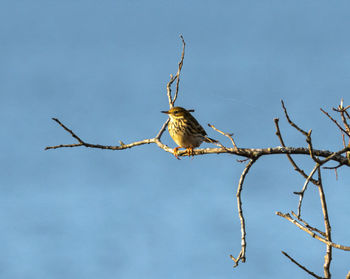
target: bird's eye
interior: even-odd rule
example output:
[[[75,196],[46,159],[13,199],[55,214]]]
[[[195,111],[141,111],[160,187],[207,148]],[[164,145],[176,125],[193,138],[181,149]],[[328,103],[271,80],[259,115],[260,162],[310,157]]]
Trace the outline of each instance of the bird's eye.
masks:
[[[174,111],[174,114],[178,114],[180,112],[178,111]]]

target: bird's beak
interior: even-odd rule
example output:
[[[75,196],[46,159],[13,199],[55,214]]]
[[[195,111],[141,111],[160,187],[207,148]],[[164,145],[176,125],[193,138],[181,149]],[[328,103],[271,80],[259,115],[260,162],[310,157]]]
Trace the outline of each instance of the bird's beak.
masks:
[[[161,111],[161,113],[169,114],[169,111]]]

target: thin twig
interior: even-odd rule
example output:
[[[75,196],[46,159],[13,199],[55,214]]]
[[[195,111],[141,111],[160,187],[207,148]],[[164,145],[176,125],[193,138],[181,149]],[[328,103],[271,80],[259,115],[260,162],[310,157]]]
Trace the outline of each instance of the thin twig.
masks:
[[[348,135],[350,135],[350,128],[349,124],[348,124],[345,116],[345,112],[341,112],[341,116],[342,120],[347,132],[348,132]]]
[[[215,126],[208,123],[208,126],[212,128],[214,130],[227,137],[230,139],[235,149],[238,150],[237,146],[233,138],[233,134],[226,133],[216,128]]]
[[[300,169],[290,155],[291,154],[286,154],[287,157],[290,162],[294,168],[294,170],[300,173],[304,178],[308,178],[308,175],[301,169]],[[276,134],[279,139],[282,146],[282,147],[286,147],[280,131],[279,124],[279,119],[277,118],[275,118],[274,121],[276,129]],[[310,178],[310,181],[313,183],[317,183],[315,182],[317,181],[312,178]]]
[[[185,50],[185,48],[186,44],[182,35],[180,35],[181,41],[182,39],[183,47],[182,52],[181,59],[178,65],[178,70],[176,76],[177,76],[177,80],[176,89],[174,97],[172,101],[173,106],[177,98],[179,89],[180,75],[181,70],[183,65]]]
[[[340,163],[336,166],[330,167],[321,167],[324,169],[334,169],[335,170],[341,167],[342,166],[344,165]]]
[[[325,232],[324,232],[320,230],[315,227],[310,226],[306,221],[299,217],[292,211],[291,210],[291,214],[299,221],[303,223],[305,227],[320,234],[324,237],[326,237],[326,236]]]
[[[314,277],[319,279],[323,279],[323,278],[317,275],[311,271],[307,269],[307,268],[300,264],[285,252],[283,251],[281,251],[284,256],[285,256],[295,264],[302,269]]]
[[[324,220],[326,239],[331,242],[332,241],[331,236],[331,228],[329,220],[328,212],[327,207],[326,200],[323,188],[321,176],[321,171],[319,167],[318,169],[318,179],[319,183],[318,187],[319,191],[322,210]],[[331,245],[327,245],[324,266],[324,272],[325,278],[329,278],[331,277],[330,270],[330,266],[332,259],[332,247]]]
[[[180,35],[181,41],[182,39],[183,47],[182,52],[181,59],[178,65],[178,70],[176,75],[174,77],[171,73],[170,77],[170,81],[167,84],[166,89],[167,87],[167,94],[169,103],[169,107],[171,108],[173,107],[178,95],[179,84],[179,80],[180,74],[183,64],[184,57],[185,51],[185,43],[184,39],[182,35]],[[171,93],[171,86],[176,79],[177,79],[176,91],[174,97],[175,98],[172,98]]]
[[[74,133],[73,132],[73,131],[68,128],[63,124],[58,120],[60,119],[54,118],[51,119],[58,123],[61,127],[69,133],[70,133],[72,137],[76,139],[82,146],[85,143]]]
[[[315,166],[313,169],[310,173],[305,182],[301,191],[299,192],[295,192],[293,193],[299,195],[298,211],[297,216],[299,219],[301,215],[301,208],[304,195],[305,192],[307,188],[309,182],[316,171],[320,166],[317,162]],[[318,182],[317,180],[315,184],[318,184]]]
[[[305,136],[307,137],[308,135],[308,133],[302,129],[300,128],[292,121],[291,120],[288,114],[285,106],[283,100],[281,100],[281,102],[286,118],[290,125],[296,129],[300,132]]]
[[[45,148],[45,150],[61,148],[68,147],[74,147],[83,146],[91,148],[107,149],[112,150],[122,150],[130,148],[141,145],[153,143],[155,142],[154,139],[146,139],[128,144],[121,143],[119,146],[111,146],[96,144],[92,144],[85,142],[78,137],[72,130],[67,127],[56,118],[51,118],[56,122],[74,138],[80,143],[78,144],[64,144],[53,146],[49,146]]]
[[[241,197],[241,193],[243,189],[243,185],[245,178],[251,167],[256,161],[258,157],[251,159],[247,164],[242,173],[239,181],[236,195],[237,201],[238,212],[240,220],[241,226],[241,249],[237,257],[238,258],[236,258],[231,255],[230,254],[231,259],[235,262],[234,267],[238,266],[239,262],[240,261],[244,263],[246,259],[246,239],[245,220],[243,214],[242,204]]]
[[[276,212],[276,216],[277,215],[284,218],[289,221],[295,225],[300,229],[304,231],[310,235],[312,237],[320,241],[337,249],[346,251],[350,251],[350,246],[347,246],[334,243],[320,236],[308,228],[307,228],[301,224],[296,220],[291,217],[290,214],[284,214],[280,212]]]
[[[325,111],[321,108],[319,109],[334,122],[340,130],[344,132],[346,135],[350,137],[350,133],[349,133],[341,127],[339,123],[333,118]]]
[[[158,139],[160,139],[166,128],[170,120],[169,118],[168,118],[159,131],[155,138]]]
[[[315,161],[317,163],[319,163],[319,159],[315,157],[314,153],[313,152],[313,148],[311,136],[312,130],[309,130],[309,131],[306,137],[306,142],[308,143],[309,151],[310,155],[314,162]]]
[[[333,108],[333,110],[339,112],[341,115],[342,120],[348,134],[350,134],[350,127],[348,123],[347,122],[346,118],[348,117],[350,120],[350,117],[347,111],[346,111],[350,106],[347,106],[345,109],[343,106],[343,98],[342,98],[339,106],[337,107],[339,108]]]

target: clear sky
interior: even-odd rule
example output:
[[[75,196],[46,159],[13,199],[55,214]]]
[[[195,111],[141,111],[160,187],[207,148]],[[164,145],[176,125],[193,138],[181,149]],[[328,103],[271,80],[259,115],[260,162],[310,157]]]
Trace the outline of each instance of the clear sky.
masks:
[[[206,122],[228,132],[233,132],[238,146],[255,148],[279,146],[279,142],[275,134],[273,118],[279,117],[286,144],[292,146],[306,146],[304,138],[288,126],[283,116],[279,99],[284,99],[291,116],[305,130],[313,129],[314,148],[336,150],[342,147],[339,131],[320,111],[320,106],[330,111],[344,96],[345,104],[350,104],[350,5],[348,1],[138,1],[134,0],[114,1],[49,1],[4,1],[0,5],[0,116],[1,121],[0,170],[0,277],[12,279],[63,278],[126,278],[309,278],[279,252],[284,250],[321,276],[325,247],[285,220],[275,215],[276,211],[288,212],[297,208],[298,197],[291,193],[301,189],[304,180],[292,169],[285,156],[273,156],[260,159],[248,175],[242,196],[247,226],[247,261],[234,270],[229,254],[236,256],[240,249],[240,229],[235,197],[237,183],[244,166],[236,161],[237,157],[225,155],[207,155],[179,161],[153,144],[124,151],[109,151],[81,148],[44,151],[44,146],[76,142],[50,118],[57,117],[87,142],[111,145],[154,137],[167,117],[159,112],[168,108],[165,86],[171,73],[175,74],[181,50],[180,33],[185,37],[187,47],[177,104],[195,111],[194,115],[211,136],[229,145],[229,141],[208,128]],[[349,212],[349,170],[341,169],[337,181],[333,171],[323,172],[334,242],[350,245]],[[304,199],[304,218],[312,224],[323,228],[318,192],[311,186]],[[343,278],[350,269],[350,254],[335,250],[331,271],[335,278]],[[312,168],[312,163],[300,156],[295,159],[309,172]],[[175,147],[167,132],[163,142]]]

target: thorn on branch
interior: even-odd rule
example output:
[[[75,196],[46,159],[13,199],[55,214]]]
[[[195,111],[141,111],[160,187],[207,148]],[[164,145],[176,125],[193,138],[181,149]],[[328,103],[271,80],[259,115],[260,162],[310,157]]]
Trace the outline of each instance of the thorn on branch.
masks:
[[[251,158],[247,158],[245,159],[241,159],[243,160],[236,159],[237,162],[242,163],[243,163],[249,160]]]

